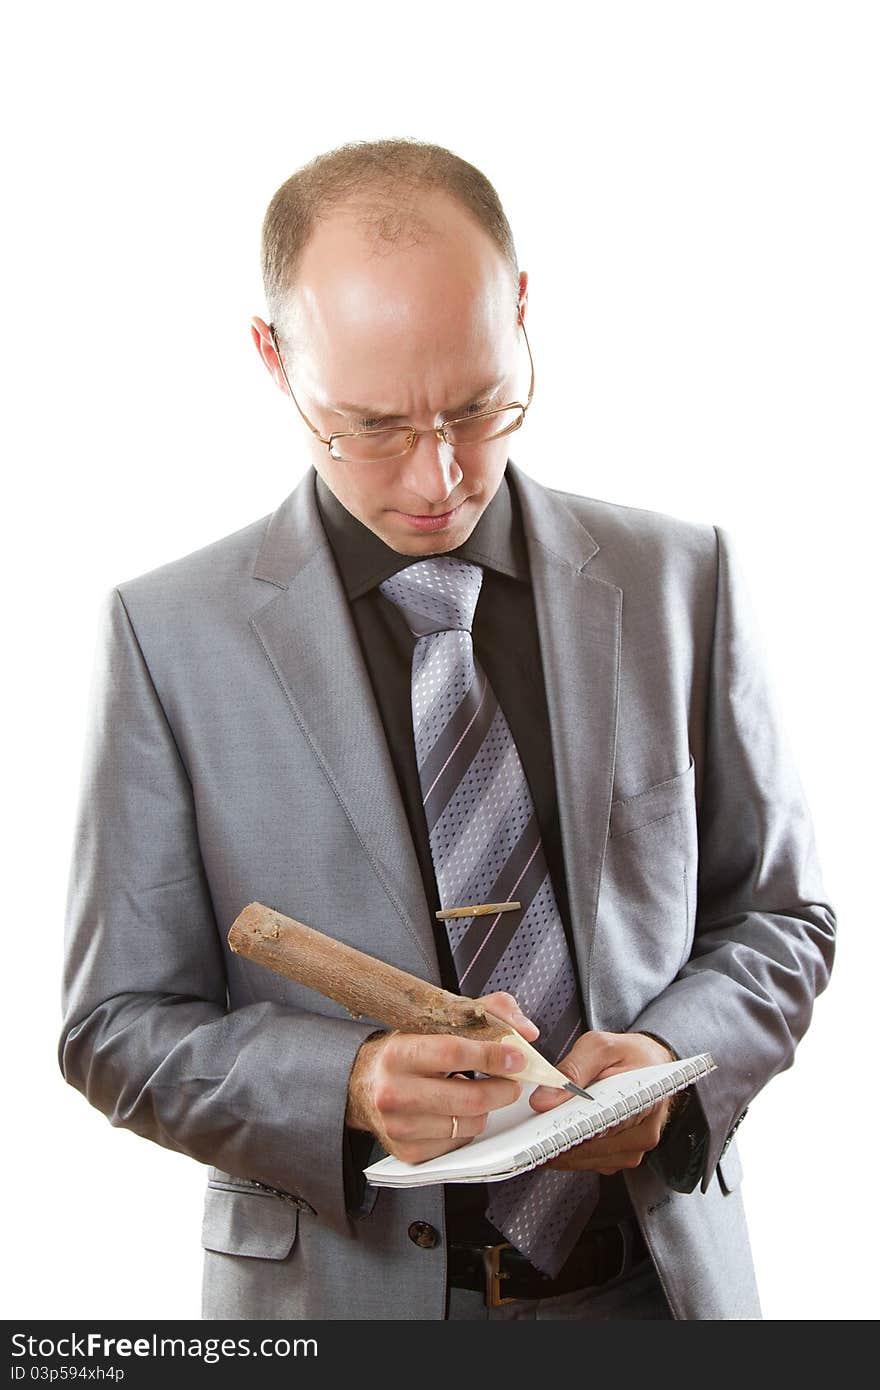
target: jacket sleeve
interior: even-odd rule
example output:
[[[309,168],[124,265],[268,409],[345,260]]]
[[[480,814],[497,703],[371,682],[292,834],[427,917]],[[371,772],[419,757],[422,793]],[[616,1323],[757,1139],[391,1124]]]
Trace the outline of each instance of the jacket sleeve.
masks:
[[[344,1231],[352,1214],[346,1206],[348,1148],[344,1120],[349,1074],[359,1046],[376,1025],[309,1014],[267,1000],[229,1010],[223,951],[202,861],[191,785],[119,590],[113,589],[104,603],[92,679],[90,723],[85,747],[68,884],[59,1061],[64,1077],[115,1124],[204,1163],[293,1195],[322,1220]]]
[[[814,1000],[827,984],[833,958],[836,917],[824,894],[811,817],[780,720],[748,591],[727,532],[717,527],[716,601],[702,784],[698,802],[699,857],[696,930],[690,958],[676,978],[631,1025],[631,1031],[646,1031],[665,1041],[680,1057],[710,1051],[718,1069],[693,1089],[709,1134],[703,1147],[702,1190],[706,1191],[719,1159],[750,1102],[774,1075],[791,1065],[797,1045],[810,1023]],[[690,1125],[698,1133],[691,1102]]]

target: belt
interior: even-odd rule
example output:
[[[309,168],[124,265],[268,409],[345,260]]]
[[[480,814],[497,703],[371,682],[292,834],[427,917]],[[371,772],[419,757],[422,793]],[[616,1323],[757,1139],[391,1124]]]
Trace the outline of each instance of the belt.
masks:
[[[450,1242],[448,1246],[448,1282],[452,1287],[482,1291],[487,1306],[494,1306],[522,1299],[536,1299],[552,1297],[584,1288],[602,1285],[625,1273],[649,1253],[637,1223],[626,1218],[612,1226],[585,1231],[557,1276],[552,1278],[536,1268],[512,1244],[480,1245]]]

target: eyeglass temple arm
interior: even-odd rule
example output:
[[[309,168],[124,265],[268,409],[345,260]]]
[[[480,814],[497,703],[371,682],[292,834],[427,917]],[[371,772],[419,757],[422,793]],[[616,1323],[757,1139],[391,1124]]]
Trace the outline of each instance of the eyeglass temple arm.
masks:
[[[517,312],[520,325],[522,327],[530,363],[530,369],[531,373],[529,390],[525,407],[527,409],[531,403],[534,392],[535,382],[535,369],[528,337],[525,327],[523,315],[521,309]]]
[[[300,406],[291,387],[280,351],[274,324],[270,324],[269,329],[280,367],[289,393],[302,419],[310,431],[322,443],[329,446],[330,439],[324,437],[308,418]]]

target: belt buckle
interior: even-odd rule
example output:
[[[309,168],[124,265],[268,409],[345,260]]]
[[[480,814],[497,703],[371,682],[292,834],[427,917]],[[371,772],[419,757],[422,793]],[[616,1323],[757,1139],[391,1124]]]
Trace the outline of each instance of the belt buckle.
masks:
[[[510,1242],[495,1245],[483,1246],[482,1252],[485,1280],[484,1298],[487,1306],[494,1307],[513,1302],[518,1301],[515,1297],[503,1297],[501,1291],[501,1281],[511,1275],[500,1270],[500,1257],[502,1251],[513,1248]]]

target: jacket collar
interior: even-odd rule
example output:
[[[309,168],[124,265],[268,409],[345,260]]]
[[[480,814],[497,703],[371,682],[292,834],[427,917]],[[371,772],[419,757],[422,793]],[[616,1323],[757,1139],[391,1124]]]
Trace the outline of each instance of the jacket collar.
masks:
[[[526,474],[509,458],[501,486],[475,527],[469,538],[455,553],[523,578],[522,551],[504,535],[519,506],[523,536],[563,564],[579,571],[600,549],[591,535],[564,504],[564,494],[544,487]],[[323,483],[311,465],[296,487],[271,515],[254,567],[254,577],[285,589],[317,549],[330,545],[323,518],[327,513],[342,535],[343,524],[338,515],[350,516]],[[359,522],[354,524],[372,540],[363,542],[370,566],[375,560],[376,583],[386,576],[381,567],[386,563],[394,564],[395,552]],[[353,567],[350,598],[363,591],[364,577],[360,565]],[[325,496],[331,499],[325,509]]]

